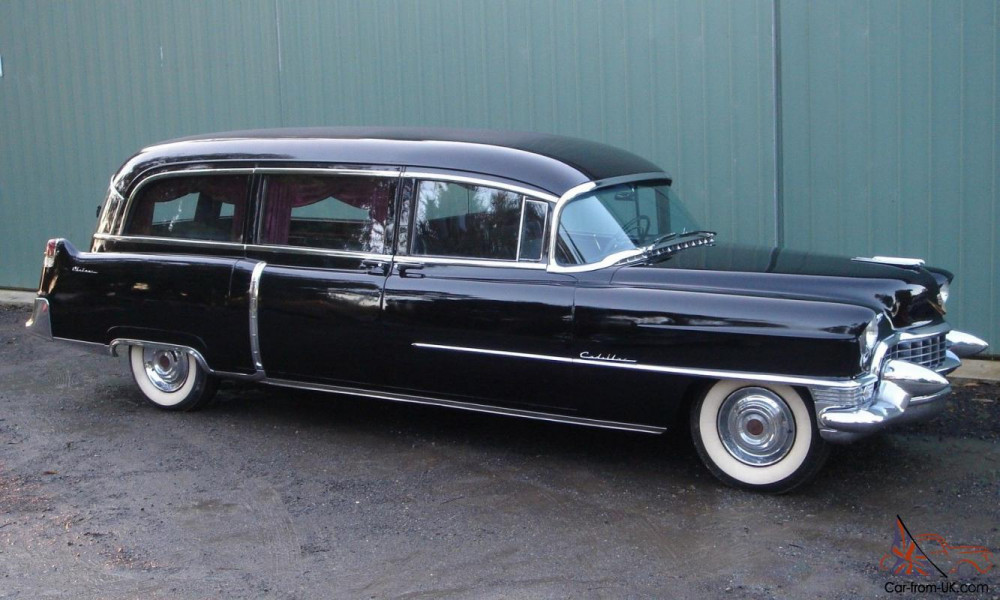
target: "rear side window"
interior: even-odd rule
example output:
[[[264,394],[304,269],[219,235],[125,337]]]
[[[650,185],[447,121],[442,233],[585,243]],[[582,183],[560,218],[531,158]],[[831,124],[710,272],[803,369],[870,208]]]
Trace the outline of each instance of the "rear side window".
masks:
[[[260,239],[262,244],[297,246],[347,251],[381,253],[385,250],[387,229],[398,178],[345,175],[271,175],[266,179],[263,218],[260,231]]]
[[[124,231],[125,234],[172,238],[241,243],[243,239],[243,223],[246,212],[248,181],[247,175],[200,175],[169,177],[157,180],[141,187],[132,202]]]
[[[411,254],[418,255],[503,260],[517,260],[520,235],[523,197],[517,193],[489,187],[453,182],[421,181],[417,189]]]

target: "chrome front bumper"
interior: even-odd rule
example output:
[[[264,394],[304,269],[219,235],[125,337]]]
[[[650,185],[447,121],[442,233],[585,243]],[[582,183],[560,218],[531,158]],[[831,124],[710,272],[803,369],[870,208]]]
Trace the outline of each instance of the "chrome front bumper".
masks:
[[[949,331],[947,335],[948,350],[944,362],[934,370],[902,360],[887,360],[883,362],[878,375],[867,374],[857,380],[859,390],[872,389],[871,398],[857,405],[845,406],[844,399],[851,400],[850,395],[831,393],[830,388],[811,388],[821,437],[830,442],[845,443],[865,437],[891,425],[927,419],[943,410],[952,387],[944,375],[956,369],[961,363],[960,358],[977,354],[989,347],[984,341],[960,331]]]

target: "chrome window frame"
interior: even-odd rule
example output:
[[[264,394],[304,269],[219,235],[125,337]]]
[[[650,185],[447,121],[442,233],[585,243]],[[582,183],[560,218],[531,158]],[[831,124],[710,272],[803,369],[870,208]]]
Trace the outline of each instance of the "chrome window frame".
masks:
[[[210,175],[243,174],[250,176],[273,174],[298,174],[366,176],[401,178],[403,167],[381,167],[368,169],[353,167],[296,167],[258,166],[254,167],[213,167],[179,168],[154,173],[145,177],[135,185],[126,202],[120,222],[116,224],[117,233],[112,234],[102,233],[93,235],[94,239],[106,241],[133,242],[215,249],[225,248],[245,252],[249,250],[278,251],[312,255],[367,259],[392,260],[392,254],[314,248],[303,246],[231,242],[152,236],[129,235],[122,232],[136,196],[145,185],[155,180],[172,177]],[[255,203],[258,210],[263,208],[263,198],[253,191],[251,201]],[[259,231],[253,231],[255,241],[259,235]]]
[[[522,201],[518,244],[516,260],[520,262],[522,258],[521,254],[523,242],[523,238],[525,223],[525,210],[527,203],[541,204],[544,208],[544,215],[542,229],[542,236],[544,241],[547,232],[549,217],[549,203],[525,197]],[[543,263],[546,257],[545,247],[544,242],[541,249],[541,255],[538,259],[528,258],[523,260],[534,263]]]
[[[428,179],[494,187],[523,195],[522,203],[529,200],[553,205],[559,200],[556,196],[545,192],[490,178],[431,170],[412,170],[406,167],[380,167],[374,168],[344,167],[283,167],[273,166],[208,168],[199,166],[173,169],[154,173],[145,177],[135,185],[124,205],[116,233],[94,234],[94,239],[122,242],[134,242],[213,249],[228,248],[245,253],[249,250],[285,252],[323,256],[394,261],[404,264],[419,263],[479,267],[497,267],[521,269],[546,270],[548,261],[544,253],[541,261],[519,261],[449,257],[398,255],[391,247],[389,252],[377,253],[314,248],[302,246],[250,243],[224,242],[167,237],[127,235],[122,232],[136,194],[148,183],[161,178],[221,174],[246,174],[250,176],[272,174],[300,174],[374,176],[419,180]],[[547,208],[545,233],[551,236],[548,227],[553,222],[551,208]],[[263,209],[263,198],[255,191],[253,198],[258,210]],[[259,231],[254,230],[253,239],[259,239]]]
[[[265,167],[254,168],[254,175],[282,175],[361,176],[395,178],[398,186],[402,181],[402,168],[389,168],[383,167],[368,169],[349,167]],[[349,258],[391,260],[393,254],[385,252],[385,246],[382,253],[328,249],[286,244],[271,244],[251,243],[245,245],[245,249],[273,251],[289,251],[300,254]],[[254,196],[257,212],[257,220],[252,237],[257,242],[261,237],[262,216],[266,208],[266,185],[262,185]],[[391,219],[395,219],[396,210],[388,212]],[[392,202],[398,199],[394,196]]]
[[[185,240],[199,242],[214,243],[210,240],[199,240],[191,238],[174,238],[162,236],[138,236],[125,234],[124,229],[128,221],[136,198],[139,192],[150,183],[162,179],[185,176],[205,176],[242,174],[247,175],[248,179],[253,176],[255,169],[250,167],[233,168],[229,167],[209,168],[198,167],[194,168],[174,169],[162,171],[146,176],[134,186],[128,198],[118,226],[118,238],[142,238],[160,240]],[[245,242],[213,242],[218,245],[243,246]],[[251,182],[248,181],[248,191],[252,192]],[[101,239],[113,239],[111,238],[97,238]]]
[[[417,198],[416,189],[421,181],[436,181],[460,183],[493,188],[516,193],[521,196],[521,216],[518,231],[517,253],[515,259],[496,259],[412,254],[412,247],[414,239],[412,227],[408,241],[407,255],[396,255],[396,262],[402,264],[434,264],[463,266],[494,267],[545,270],[550,262],[544,250],[540,260],[520,261],[520,250],[524,213],[524,204],[529,201],[553,205],[559,199],[554,195],[522,186],[488,178],[425,170],[414,170],[406,169],[403,173],[404,178],[413,179],[416,185],[413,199],[412,213],[415,219]],[[551,212],[547,205],[546,210],[546,227]]]
[[[563,210],[568,203],[579,196],[600,188],[627,183],[655,180],[672,180],[666,172],[647,172],[603,179],[583,183],[572,188],[559,197],[554,207],[550,234],[548,271],[555,273],[574,273],[594,271],[611,266],[623,260],[639,255],[643,252],[637,249],[621,251],[608,256],[598,262],[579,265],[559,265],[556,259],[556,249],[558,241],[558,229]]]

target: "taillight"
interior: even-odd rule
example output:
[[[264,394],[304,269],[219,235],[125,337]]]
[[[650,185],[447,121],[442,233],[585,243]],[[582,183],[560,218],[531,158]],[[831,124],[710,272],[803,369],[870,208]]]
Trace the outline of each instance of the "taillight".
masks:
[[[43,264],[44,268],[50,268],[54,266],[58,243],[58,239],[51,239],[47,241],[44,256],[44,260]]]

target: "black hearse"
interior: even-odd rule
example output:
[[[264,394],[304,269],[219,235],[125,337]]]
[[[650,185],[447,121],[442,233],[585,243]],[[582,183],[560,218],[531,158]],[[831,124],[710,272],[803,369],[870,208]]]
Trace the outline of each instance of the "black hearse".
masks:
[[[641,157],[601,144],[550,135],[502,132],[371,128],[336,128],[220,133],[165,142],[143,149],[114,174],[89,253],[79,251],[63,238],[49,241],[30,331],[104,353],[127,352],[138,387],[153,405],[168,410],[196,409],[212,397],[219,378],[240,378],[269,384],[622,430],[661,433],[678,423],[689,424],[699,453],[711,472],[729,484],[765,491],[784,492],[811,478],[826,457],[828,442],[848,442],[894,423],[928,416],[941,409],[950,387],[944,375],[987,344],[949,327],[944,318],[951,274],[916,260],[887,257],[843,258],[729,244],[695,222],[674,193],[669,175]]]

